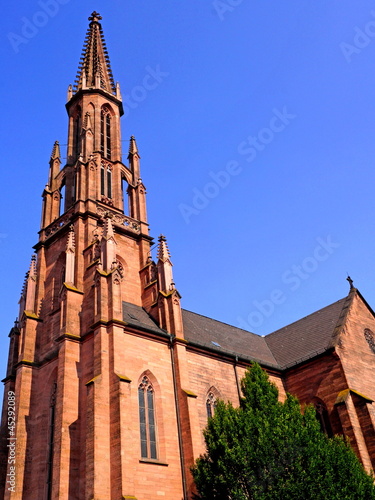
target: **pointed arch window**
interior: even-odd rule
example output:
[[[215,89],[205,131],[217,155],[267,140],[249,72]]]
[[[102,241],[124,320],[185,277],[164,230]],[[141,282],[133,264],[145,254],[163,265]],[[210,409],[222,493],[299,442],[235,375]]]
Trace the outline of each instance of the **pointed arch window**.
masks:
[[[138,388],[139,415],[140,425],[140,434],[141,456],[142,458],[157,459],[156,432],[155,409],[155,396],[153,387],[147,376],[144,376]]]
[[[207,396],[206,402],[206,406],[207,418],[211,418],[214,416],[215,410],[217,403],[217,399],[213,392],[210,391]]]
[[[326,406],[323,402],[319,400],[314,403],[316,414],[317,420],[319,421],[322,432],[324,432],[328,437],[332,437],[333,435],[328,413]]]
[[[102,156],[108,159],[111,159],[111,115],[109,109],[103,108],[101,112],[101,135],[100,133],[101,140],[101,150]]]
[[[112,171],[110,166],[109,165],[105,166],[104,164],[101,165],[100,182],[100,193],[102,197],[110,199],[112,198]]]
[[[59,212],[59,217],[64,214],[65,208],[65,198],[66,190],[65,179],[64,179],[61,186],[59,191],[60,195]]]

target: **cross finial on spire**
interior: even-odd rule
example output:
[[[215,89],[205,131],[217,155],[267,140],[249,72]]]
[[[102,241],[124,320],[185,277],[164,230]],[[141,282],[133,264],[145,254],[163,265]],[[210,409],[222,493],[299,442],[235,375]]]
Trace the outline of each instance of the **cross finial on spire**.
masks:
[[[349,275],[348,275],[346,279],[349,283],[350,285],[350,290],[354,288],[353,283],[353,281]]]
[[[99,22],[97,21],[102,20],[102,16],[98,13],[95,11],[93,11],[91,15],[88,19],[90,21],[95,22]]]

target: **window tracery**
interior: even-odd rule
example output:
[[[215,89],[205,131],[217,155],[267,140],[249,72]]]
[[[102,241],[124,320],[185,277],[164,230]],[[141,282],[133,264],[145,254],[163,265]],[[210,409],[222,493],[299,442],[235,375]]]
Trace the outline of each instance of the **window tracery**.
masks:
[[[214,416],[216,405],[217,407],[217,399],[213,392],[211,391],[210,391],[207,396],[206,401],[206,406],[207,418],[211,418]]]
[[[139,415],[140,425],[140,433],[141,455],[142,458],[157,459],[156,431],[155,410],[155,396],[153,387],[147,376],[143,376],[142,380],[138,388]]]

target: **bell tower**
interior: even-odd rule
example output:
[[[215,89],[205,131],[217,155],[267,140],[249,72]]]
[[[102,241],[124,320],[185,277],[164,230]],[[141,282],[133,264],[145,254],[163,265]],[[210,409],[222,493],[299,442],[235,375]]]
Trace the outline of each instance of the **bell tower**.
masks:
[[[0,496],[6,499],[26,498],[31,500],[113,498],[134,497],[134,477],[129,471],[128,443],[135,448],[133,460],[139,465],[139,426],[130,431],[127,418],[135,422],[130,395],[130,379],[126,374],[134,369],[137,377],[148,365],[146,336],[157,333],[164,339],[161,345],[163,353],[156,356],[170,360],[170,335],[183,336],[179,295],[172,280],[169,258],[160,257],[157,265],[149,254],[152,243],[147,222],[146,189],[141,179],[139,150],[135,138],[131,136],[127,156],[123,162],[120,121],[123,111],[119,84],[114,82],[99,13],[92,12],[75,83],[68,88],[66,108],[68,116],[67,162],[63,166],[59,143],[55,142],[50,156],[48,180],[42,194],[42,213],[39,237],[21,295],[19,316],[10,333],[10,347],[2,418]],[[15,473],[9,461],[7,406],[9,394],[14,394],[16,439],[11,441],[16,458]],[[147,314],[146,327],[133,330],[124,316],[124,304],[129,304],[141,314]],[[181,483],[177,465],[171,485],[180,497]],[[171,401],[166,411],[171,415],[177,410]],[[166,390],[174,393],[173,383],[170,378]],[[172,423],[170,430],[177,437],[178,431]],[[162,369],[171,373],[166,360]],[[133,393],[137,399],[137,379]],[[154,379],[148,374],[149,388]],[[138,339],[134,346],[127,339]],[[158,458],[164,453],[160,447]]]

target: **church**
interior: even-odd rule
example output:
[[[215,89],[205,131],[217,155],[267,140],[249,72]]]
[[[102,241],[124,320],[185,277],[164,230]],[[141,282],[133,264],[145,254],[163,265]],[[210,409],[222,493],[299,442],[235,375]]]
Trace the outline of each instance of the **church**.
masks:
[[[266,370],[283,399],[288,391],[303,403],[315,405],[323,433],[346,435],[367,471],[375,469],[375,313],[350,280],[348,296],[300,320],[263,337],[183,309],[180,295],[173,279],[171,256],[165,235],[159,236],[156,258],[150,252],[153,241],[147,221],[146,190],[140,174],[140,155],[135,137],[130,137],[128,153],[123,156],[120,121],[123,111],[120,86],[114,81],[99,14],[92,12],[75,85],[69,86],[67,99],[68,129],[67,163],[63,166],[59,143],[55,141],[50,158],[48,180],[43,192],[41,227],[21,296],[19,316],[9,334],[9,355],[5,378],[1,429],[0,496],[5,499],[48,500],[191,500],[194,490],[190,467],[205,448],[202,432],[219,398],[239,404],[242,378],[247,367],[256,361]]]

